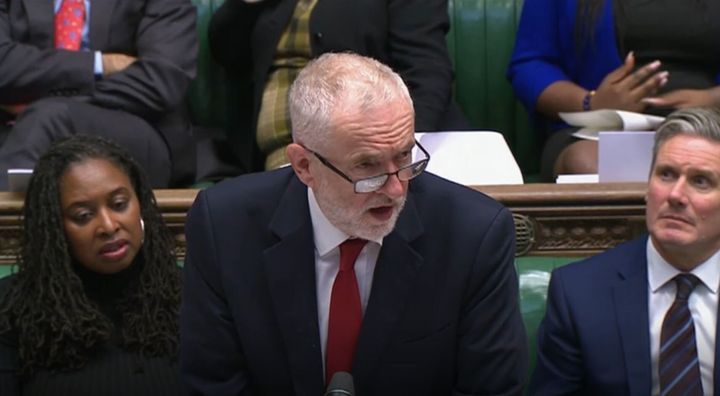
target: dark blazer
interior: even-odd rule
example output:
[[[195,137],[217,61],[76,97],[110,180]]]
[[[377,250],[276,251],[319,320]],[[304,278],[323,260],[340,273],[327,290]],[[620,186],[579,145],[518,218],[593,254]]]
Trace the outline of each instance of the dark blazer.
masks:
[[[173,175],[176,182],[191,180],[194,170],[194,145],[189,120],[180,112],[186,91],[196,72],[197,34],[195,30],[196,12],[190,0],[92,0],[90,12],[89,40],[91,51],[73,51],[57,50],[53,47],[54,29],[53,1],[21,0],[0,0],[0,104],[25,103],[49,96],[72,96],[106,108],[122,110],[142,117],[159,131],[170,148],[174,169]],[[138,61],[122,71],[95,82],[93,52],[97,50],[106,53],[122,53],[138,57]]]
[[[646,250],[647,236],[621,245],[602,254],[555,270],[550,282],[546,315],[538,330],[538,347],[536,368],[531,382],[530,395],[650,395],[652,386],[648,308],[648,287]],[[720,343],[716,343],[714,387],[720,390],[720,363],[717,359],[720,348]]]
[[[524,382],[527,356],[525,334],[519,310],[517,277],[514,268],[514,224],[508,211],[485,195],[426,173],[411,181],[407,202],[394,231],[385,237],[376,266],[371,294],[365,313],[352,372],[358,395],[402,394],[423,395],[520,395]],[[307,189],[288,168],[271,172],[241,176],[199,193],[187,220],[188,253],[184,268],[184,293],[181,314],[181,374],[190,395],[322,395],[324,390],[315,283],[313,230],[307,202]]]
[[[324,53],[350,51],[377,59],[393,68],[407,84],[415,106],[417,131],[432,131],[469,129],[470,125],[452,96],[453,70],[448,53],[445,36],[449,28],[447,0],[331,0],[318,0],[311,16],[310,29],[312,56],[316,57]],[[250,171],[260,166],[255,139],[256,122],[259,113],[262,95],[280,37],[292,16],[297,0],[264,0],[256,4],[248,4],[241,0],[227,0],[212,17],[209,29],[209,41],[213,55],[224,66],[245,92],[239,92],[244,107],[234,114],[242,130],[230,136],[236,153]]]

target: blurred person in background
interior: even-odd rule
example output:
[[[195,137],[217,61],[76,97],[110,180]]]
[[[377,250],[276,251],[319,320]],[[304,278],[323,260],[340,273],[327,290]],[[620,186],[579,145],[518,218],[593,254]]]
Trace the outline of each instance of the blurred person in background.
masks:
[[[571,135],[577,130],[559,121],[558,112],[574,112],[604,109],[616,109],[664,116],[676,109],[705,106],[720,106],[720,2],[711,0],[671,1],[645,0],[536,0],[525,1],[518,29],[515,47],[508,70],[508,75],[516,95],[533,116],[539,131],[547,127],[552,130],[544,146],[541,163],[542,179],[553,182],[557,174],[597,173],[598,141],[581,139]]]
[[[191,0],[0,0],[0,129],[0,190],[7,190],[7,170],[11,168],[32,168],[53,141],[76,134],[99,135],[114,141],[129,151],[142,168],[154,188],[189,185],[195,178],[195,147],[190,123],[183,107],[185,95],[196,72],[197,43],[196,10]]]
[[[352,52],[376,59],[389,66],[402,77],[409,88],[415,108],[415,128],[420,132],[470,129],[469,124],[453,97],[453,68],[449,56],[446,41],[449,24],[447,0],[372,0],[359,2],[352,0],[226,0],[213,16],[209,29],[209,37],[212,53],[239,85],[242,108],[232,110],[241,129],[229,137],[236,154],[248,172],[273,169],[290,163],[284,150],[292,140],[287,97],[289,88],[300,71],[312,59],[329,52]]]

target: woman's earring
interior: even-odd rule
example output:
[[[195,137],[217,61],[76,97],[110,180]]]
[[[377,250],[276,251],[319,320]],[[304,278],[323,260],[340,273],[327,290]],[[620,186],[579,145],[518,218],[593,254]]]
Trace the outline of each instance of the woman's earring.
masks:
[[[145,230],[144,221],[141,217],[140,222],[142,235],[141,236],[141,244],[144,243],[145,235]]]

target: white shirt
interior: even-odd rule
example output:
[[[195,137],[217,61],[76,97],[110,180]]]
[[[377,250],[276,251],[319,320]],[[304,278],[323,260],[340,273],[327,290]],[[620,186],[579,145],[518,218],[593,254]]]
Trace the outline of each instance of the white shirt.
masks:
[[[315,264],[318,323],[324,372],[330,300],[334,281],[340,266],[340,256],[339,245],[350,237],[330,223],[318,205],[312,190],[308,188],[308,200],[313,229],[315,249]],[[357,259],[354,267],[356,275],[362,308],[363,315],[369,299],[375,267],[382,243],[382,239],[375,241],[370,241],[364,246]]]
[[[689,308],[695,324],[695,332],[703,392],[707,395],[713,394],[713,387],[715,352],[715,340],[718,303],[718,286],[720,282],[720,250],[690,272],[698,277],[701,281],[692,292],[688,301]],[[649,237],[647,247],[648,274],[649,312],[652,379],[652,395],[659,395],[659,377],[658,368],[661,331],[663,321],[667,311],[675,300],[676,292],[676,284],[672,279],[681,272],[663,259],[655,248]]]

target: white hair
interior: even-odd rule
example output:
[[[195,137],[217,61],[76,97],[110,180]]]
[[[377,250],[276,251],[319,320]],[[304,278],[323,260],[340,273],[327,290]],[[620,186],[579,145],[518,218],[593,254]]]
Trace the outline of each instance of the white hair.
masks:
[[[373,59],[350,53],[327,53],[308,63],[299,74],[290,89],[288,98],[293,140],[315,150],[322,147],[333,127],[333,115],[346,110],[362,111],[379,106],[384,106],[399,100],[406,102],[412,110],[412,101],[407,88],[400,76],[387,66]]]

